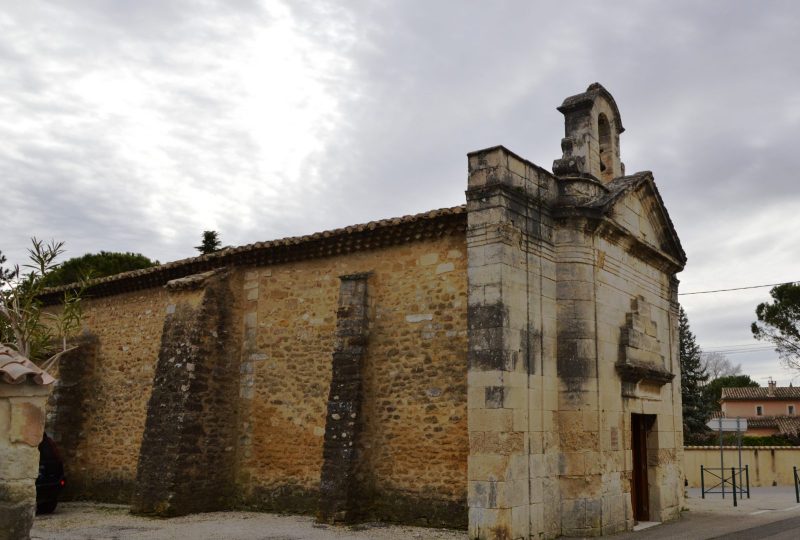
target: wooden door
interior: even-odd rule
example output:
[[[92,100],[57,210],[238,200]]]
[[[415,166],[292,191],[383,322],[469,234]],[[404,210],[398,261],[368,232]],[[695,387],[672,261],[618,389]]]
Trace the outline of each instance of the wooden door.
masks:
[[[648,415],[632,414],[632,442],[633,478],[631,494],[634,518],[636,522],[649,521],[649,492],[647,468],[647,443]]]

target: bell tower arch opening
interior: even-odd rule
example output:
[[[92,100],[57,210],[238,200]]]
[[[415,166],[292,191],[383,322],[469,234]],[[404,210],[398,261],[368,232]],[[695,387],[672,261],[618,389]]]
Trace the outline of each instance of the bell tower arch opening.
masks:
[[[565,117],[565,136],[562,140],[562,158],[554,161],[553,172],[557,177],[589,177],[605,184],[624,174],[624,166],[620,160],[619,137],[624,130],[618,108],[611,94],[598,83],[592,83],[585,92],[567,98],[558,109]]]
[[[599,159],[601,182],[606,183],[614,179],[614,166],[613,159],[614,153],[611,132],[611,128],[608,120],[605,114],[601,113],[598,116],[597,126]]]

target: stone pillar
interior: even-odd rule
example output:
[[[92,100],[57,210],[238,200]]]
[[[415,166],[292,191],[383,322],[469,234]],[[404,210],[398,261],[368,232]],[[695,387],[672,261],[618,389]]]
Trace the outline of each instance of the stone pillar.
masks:
[[[11,349],[0,345],[0,540],[15,540],[28,539],[35,513],[36,503],[35,481],[38,474],[39,458],[38,444],[42,441],[44,431],[45,409],[53,378]]]
[[[164,325],[161,344],[138,462],[136,485],[131,512],[169,516],[230,508],[233,496],[233,470],[235,461],[236,431],[240,347],[236,345],[231,330],[231,316],[234,300],[230,290],[228,275],[224,272],[210,272],[169,282],[170,300]]]
[[[546,219],[546,199],[551,195],[548,183],[551,177],[545,172],[501,147],[469,154],[468,224],[467,237],[468,261],[468,426],[470,441],[468,468],[469,535],[471,539],[511,540],[546,534],[542,497],[544,468],[542,413],[542,319],[542,248],[551,232]]]
[[[357,461],[356,439],[359,433],[361,424],[362,386],[362,362],[366,351],[368,324],[367,280],[368,273],[341,276],[334,350],[332,360],[332,376],[327,409],[320,488],[320,496],[318,522],[330,522],[353,521],[355,511],[354,498],[357,488],[354,474]]]

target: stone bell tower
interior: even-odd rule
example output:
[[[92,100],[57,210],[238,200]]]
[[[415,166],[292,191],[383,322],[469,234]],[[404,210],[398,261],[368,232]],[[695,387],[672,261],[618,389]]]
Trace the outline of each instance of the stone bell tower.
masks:
[[[624,165],[620,160],[619,136],[624,130],[618,108],[614,99],[606,89],[598,83],[593,83],[587,88],[586,92],[566,98],[558,110],[565,115],[565,136],[561,142],[563,157],[554,162],[553,171],[558,177],[579,176],[590,176],[605,184],[616,178],[625,174]]]

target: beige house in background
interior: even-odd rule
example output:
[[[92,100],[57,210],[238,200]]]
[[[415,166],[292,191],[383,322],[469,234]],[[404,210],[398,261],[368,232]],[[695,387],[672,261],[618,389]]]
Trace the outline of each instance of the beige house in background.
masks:
[[[257,243],[98,280],[88,289],[81,349],[63,361],[48,423],[65,456],[73,497],[130,502],[133,512],[168,516],[230,507],[312,513],[325,522],[371,519],[468,528],[471,539],[500,540],[601,535],[632,529],[636,522],[677,518],[683,501],[681,392],[678,350],[678,275],[687,260],[650,171],[627,174],[620,158],[621,115],[610,92],[597,83],[561,103],[566,129],[552,173],[499,145],[468,154],[466,205],[302,236]],[[60,297],[55,290],[46,300],[56,305]]]
[[[748,427],[746,435],[757,436],[762,436],[779,434],[793,436],[800,434],[800,387],[777,387],[775,381],[770,381],[767,387],[749,387],[727,388],[722,389],[720,402],[722,415],[728,418],[742,417],[748,419]]]

